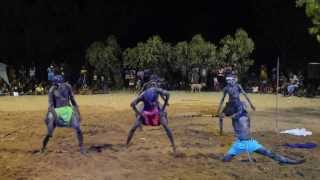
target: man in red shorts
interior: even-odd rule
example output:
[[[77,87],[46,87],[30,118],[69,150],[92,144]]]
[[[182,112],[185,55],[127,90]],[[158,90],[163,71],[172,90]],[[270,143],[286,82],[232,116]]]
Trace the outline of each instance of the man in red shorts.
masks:
[[[174,153],[176,149],[172,133],[168,125],[167,113],[166,113],[165,109],[168,104],[169,97],[169,93],[166,91],[158,87],[156,82],[152,82],[149,87],[145,90],[136,98],[135,98],[131,104],[131,106],[137,115],[136,121],[129,132],[127,140],[127,146],[129,145],[132,138],[137,128],[141,126],[141,125],[150,126],[157,126],[161,125],[165,130],[168,137],[171,143]],[[144,106],[142,110],[140,112],[137,108],[137,106],[139,102],[143,102]],[[161,106],[159,102],[159,95],[163,100],[164,98],[164,104]]]

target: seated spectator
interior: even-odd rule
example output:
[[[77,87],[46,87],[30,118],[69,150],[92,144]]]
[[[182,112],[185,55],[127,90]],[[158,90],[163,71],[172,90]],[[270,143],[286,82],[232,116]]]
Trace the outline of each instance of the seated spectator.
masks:
[[[42,84],[41,83],[35,86],[35,95],[44,95],[45,94],[45,90]]]
[[[288,96],[293,96],[299,86],[298,83],[298,81],[293,82],[295,83],[290,83],[287,88],[287,92]]]

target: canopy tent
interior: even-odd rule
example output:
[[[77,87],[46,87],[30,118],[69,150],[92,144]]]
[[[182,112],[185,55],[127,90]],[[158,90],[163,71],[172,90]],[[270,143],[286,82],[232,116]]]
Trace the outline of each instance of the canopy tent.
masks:
[[[10,85],[7,74],[7,65],[3,63],[0,62],[0,78],[4,80],[8,85]]]

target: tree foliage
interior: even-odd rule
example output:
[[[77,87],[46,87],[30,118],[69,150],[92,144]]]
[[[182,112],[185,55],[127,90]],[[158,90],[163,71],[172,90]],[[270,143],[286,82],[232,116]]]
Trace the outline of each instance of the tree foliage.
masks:
[[[190,48],[190,53],[192,61],[192,64],[199,67],[211,67],[211,68],[216,66],[217,59],[216,54],[217,56],[216,47],[213,43],[205,41],[201,35],[197,34],[192,39],[189,46]]]
[[[150,38],[145,42],[142,42],[138,43],[136,47],[132,48],[129,48],[124,51],[123,56],[125,66],[126,66],[137,69],[151,69],[155,71],[156,73],[163,74],[167,72],[170,67],[172,60],[172,48],[170,44],[170,43],[163,42],[161,38],[158,36],[154,36]]]
[[[141,70],[146,69],[151,69],[159,75],[166,78],[170,82],[177,82],[184,80],[187,84],[193,68],[212,70],[217,69],[223,66],[231,65],[235,65],[240,75],[244,74],[253,63],[253,61],[250,56],[254,49],[254,42],[243,29],[238,29],[234,35],[228,35],[221,40],[218,46],[209,41],[206,41],[200,34],[196,34],[189,42],[187,41],[178,42],[175,46],[171,46],[171,44],[162,40],[160,36],[152,36],[144,42],[140,42],[134,47],[125,49],[122,54],[122,58],[124,67],[131,69]],[[110,67],[119,67],[119,62],[117,54],[119,49],[118,44],[110,40],[107,42],[94,42],[87,51],[87,58],[92,65],[101,72]]]
[[[230,65],[234,65],[241,76],[242,75],[249,69],[249,68],[254,62],[250,57],[250,56],[254,49],[254,43],[252,39],[248,37],[248,34],[242,29],[238,29],[235,34],[234,36],[228,35],[221,40],[220,43],[221,46],[219,50],[219,63],[217,63],[221,66]]]
[[[93,66],[95,70],[98,74],[103,75],[110,78],[118,83],[121,81],[119,77],[121,69],[121,62],[119,57],[121,54],[121,50],[119,45],[115,37],[111,35],[111,36],[108,37],[106,41],[102,42],[99,41],[92,43],[86,51],[86,58],[91,66]]]
[[[305,7],[305,11],[306,15],[310,18],[312,22],[312,26],[309,29],[309,33],[315,36],[320,43],[320,4],[319,0],[296,0],[296,5],[299,7]]]
[[[188,81],[189,74],[193,68],[208,69],[216,69],[222,66],[231,65],[235,65],[240,75],[244,74],[253,63],[253,61],[250,56],[254,49],[254,44],[253,40],[249,38],[247,33],[242,28],[236,31],[234,36],[229,35],[223,38],[220,42],[220,47],[218,47],[214,44],[204,39],[200,34],[196,34],[191,40],[190,42],[185,41],[179,42],[173,47],[168,43],[162,41],[162,39],[158,36],[154,36],[150,38],[145,42],[138,43],[136,47],[126,49],[123,54],[124,63],[126,67],[137,69],[145,69],[147,68],[152,69],[156,72],[168,77],[168,73],[171,73],[176,70],[180,71],[185,80]]]
[[[184,79],[186,83],[190,80],[188,78],[190,75],[191,69],[195,67],[198,68],[213,68],[216,66],[217,62],[217,49],[215,45],[210,42],[204,40],[204,39],[200,34],[196,34],[189,43],[185,41],[177,43],[175,47],[173,49],[174,58],[176,61],[176,67],[182,72]]]

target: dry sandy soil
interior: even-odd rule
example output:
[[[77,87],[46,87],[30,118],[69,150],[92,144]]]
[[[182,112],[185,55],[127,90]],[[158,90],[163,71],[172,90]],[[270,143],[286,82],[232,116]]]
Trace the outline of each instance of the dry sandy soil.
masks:
[[[226,119],[225,128],[226,132],[224,136],[218,136],[217,119],[208,116],[198,117],[193,115],[207,115],[215,111],[221,94],[213,93],[192,94],[183,92],[172,92],[172,97],[169,108],[169,124],[173,131],[178,150],[177,154],[173,155],[167,138],[162,128],[158,127],[146,127],[141,131],[137,131],[131,146],[127,149],[124,145],[128,131],[133,122],[133,114],[128,105],[135,95],[119,92],[105,95],[77,96],[83,118],[82,126],[85,139],[85,145],[88,150],[88,155],[81,155],[78,150],[75,134],[71,129],[57,129],[52,139],[49,143],[47,152],[42,154],[38,151],[46,131],[43,120],[47,107],[47,97],[43,96],[8,97],[0,97],[0,179],[16,179],[23,180],[27,179],[50,180],[56,179],[61,180],[88,180],[119,180],[126,179],[135,180],[150,179],[154,180],[163,179],[177,180],[230,179],[320,179],[320,152],[319,147],[311,150],[301,149],[288,149],[281,145],[285,143],[298,143],[309,142],[320,143],[320,99],[290,98],[279,97],[279,114],[275,113],[275,97],[271,95],[249,95],[258,109],[252,113],[252,126],[253,136],[268,148],[284,155],[300,159],[306,159],[306,163],[299,165],[283,166],[267,158],[254,154],[255,163],[248,162],[248,158],[245,154],[236,158],[231,163],[222,163],[220,160],[233,141],[233,134],[230,120]],[[312,136],[304,137],[296,137],[276,133],[276,118],[279,122],[279,130],[293,128],[304,127],[314,132]]]

